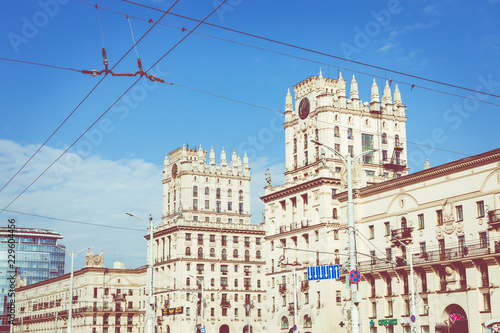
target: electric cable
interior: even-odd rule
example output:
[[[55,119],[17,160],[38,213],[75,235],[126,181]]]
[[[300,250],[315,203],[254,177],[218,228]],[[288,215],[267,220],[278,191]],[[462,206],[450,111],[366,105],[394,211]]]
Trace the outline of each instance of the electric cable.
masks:
[[[345,58],[314,50],[296,45],[253,34],[230,28],[225,27],[207,22],[203,22],[203,24],[233,32],[247,36],[263,40],[297,49],[308,52],[328,57],[335,59],[352,63],[372,68],[389,72],[396,74],[413,78],[437,84],[455,88],[489,96],[500,98],[500,95],[490,94],[492,93],[481,92],[468,88],[436,80],[414,75],[399,71],[394,70],[387,68]],[[121,0],[121,1],[160,12],[164,12],[164,10],[132,1],[128,0]],[[171,13],[167,13],[170,15],[193,21],[200,22],[199,20],[179,14]]]
[[[40,178],[71,148],[111,109],[124,95],[138,83],[142,76],[140,76],[134,83],[113,102],[111,106],[102,113],[83,133],[56,158],[38,177],[34,180],[5,207],[0,211],[0,215],[11,205],[23,194]],[[185,36],[171,48],[157,61],[146,71],[146,73],[154,67],[183,41],[192,33],[190,32]],[[224,0],[224,1],[207,16],[206,16],[204,20],[197,25],[193,30],[195,30],[216,11],[228,0]],[[144,37],[155,25],[153,25],[141,38],[137,43],[139,43]],[[164,14],[157,22],[163,18],[167,13],[166,11]],[[180,0],[178,0],[169,8],[171,8]],[[100,83],[106,76],[98,82]],[[125,57],[123,55],[122,59]],[[38,151],[41,149],[39,147]],[[84,102],[82,101],[80,104]]]
[[[52,133],[44,142],[21,167],[7,182],[0,190],[1,193],[5,188],[24,168],[38,153],[46,144],[56,133],[66,122],[79,108],[84,102],[94,91],[101,83],[105,79],[107,75],[104,75],[100,80],[87,94],[84,98],[73,110],[64,120]],[[112,70],[116,67],[141,40],[146,36],[167,13],[167,11],[156,22],[152,25],[134,45],[134,46],[127,51],[111,69]],[[175,3],[167,10],[170,10],[181,0],[176,0]],[[2,214],[4,210],[1,210],[0,214]],[[50,67],[56,67],[54,66],[47,66]],[[104,53],[104,47],[103,50]]]
[[[195,32],[196,34],[236,44],[261,50],[297,59],[331,67],[348,71],[384,80],[388,79],[382,76],[348,68],[310,59],[281,52],[260,47],[253,45],[240,42],[229,39],[203,33],[199,32]],[[480,99],[453,93],[420,85],[418,85],[403,81],[394,79],[390,79],[391,82],[403,84],[412,88],[419,88],[425,90],[431,91],[478,102],[491,105],[500,106],[500,104]],[[119,15],[128,16],[140,20],[151,23],[152,19],[147,19],[119,12],[102,6],[101,9],[109,11]],[[182,28],[162,23],[160,25],[179,30],[183,32],[189,30],[183,27]],[[79,2],[94,6],[93,4],[83,0],[77,0]]]
[[[139,231],[144,232],[144,230],[140,229],[131,228],[115,226],[102,224],[88,222],[78,221],[60,218],[52,217],[36,214],[23,212],[12,210],[6,210],[8,209],[4,210],[7,212],[24,215],[53,220],[71,223],[87,225],[102,227],[118,229],[126,230]]]

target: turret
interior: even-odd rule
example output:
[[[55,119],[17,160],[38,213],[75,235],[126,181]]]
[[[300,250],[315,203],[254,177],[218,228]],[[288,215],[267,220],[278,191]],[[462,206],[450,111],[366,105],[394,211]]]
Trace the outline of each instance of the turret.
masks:
[[[384,88],[384,91],[382,99],[382,104],[385,108],[385,112],[389,114],[392,114],[392,99],[390,87],[388,83],[388,81],[386,81],[386,84]]]
[[[222,148],[221,156],[220,161],[220,165],[222,168],[226,168],[228,166],[226,158],[226,156],[224,148]]]
[[[358,85],[354,75],[353,76],[350,88],[350,98],[352,102],[353,107],[355,110],[359,110],[359,106],[360,102],[359,96]]]
[[[286,121],[289,121],[293,119],[293,104],[292,97],[290,91],[290,89],[289,88],[286,96],[285,111],[285,117]]]
[[[373,112],[379,113],[380,111],[380,103],[378,87],[374,78],[371,90],[371,94],[370,111]]]

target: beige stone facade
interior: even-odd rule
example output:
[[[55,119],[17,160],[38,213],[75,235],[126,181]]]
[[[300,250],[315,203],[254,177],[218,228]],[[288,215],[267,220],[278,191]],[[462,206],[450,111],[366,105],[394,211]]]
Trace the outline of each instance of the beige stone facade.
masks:
[[[484,327],[486,323],[493,320],[500,321],[500,306],[498,294],[500,289],[500,149],[443,165],[383,183],[355,190],[355,218],[357,229],[357,245],[359,268],[364,276],[360,286],[363,297],[360,309],[363,331],[369,331],[371,321],[375,324],[370,332],[410,332],[411,300],[410,293],[411,277],[409,263],[411,250],[414,268],[416,297],[416,320],[419,332],[490,332]],[[341,219],[346,217],[346,192],[339,195],[341,205]],[[388,325],[382,320],[396,319],[398,324]]]
[[[73,332],[134,332],[138,333],[144,332],[145,316],[145,294],[146,268],[135,269],[113,268],[114,269],[104,268],[101,256],[87,256],[87,262],[88,266],[74,273],[73,308],[72,324]],[[13,332],[66,332],[68,328],[68,322],[70,291],[70,273],[23,287],[16,288],[16,324]]]
[[[191,149],[183,147],[175,150],[166,157],[163,184],[163,224],[154,231],[154,249],[155,255],[154,276],[157,305],[156,314],[160,332],[192,332],[197,325],[203,325],[207,332],[246,332],[249,324],[252,332],[262,332],[266,326],[264,313],[268,311],[264,271],[265,261],[263,245],[265,232],[262,226],[250,224],[250,171],[246,154],[241,161],[234,151],[229,164],[223,149],[220,158],[220,164],[216,165],[214,149],[210,152],[208,165],[206,159],[207,152],[201,149]],[[162,316],[162,309],[183,307],[183,314]]]

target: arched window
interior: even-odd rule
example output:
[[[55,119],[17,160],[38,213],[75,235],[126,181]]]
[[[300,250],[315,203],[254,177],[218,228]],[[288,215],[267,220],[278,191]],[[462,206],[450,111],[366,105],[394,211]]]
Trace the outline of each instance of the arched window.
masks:
[[[243,201],[243,192],[241,189],[239,192],[239,201]]]
[[[186,279],[186,286],[190,286],[190,279],[188,276]]]
[[[348,139],[353,139],[353,132],[352,128],[348,128],[347,133],[347,135]]]
[[[194,186],[193,189],[193,197],[197,197],[198,193],[198,189],[197,186]]]
[[[238,251],[239,250],[235,249],[233,251],[233,258],[238,258]]]
[[[190,247],[186,247],[186,248],[185,252],[186,256],[190,256],[191,255],[191,251]]]
[[[311,316],[307,315],[305,315],[304,318],[303,323],[304,321],[304,328],[312,328],[312,321]]]
[[[201,259],[203,258],[203,248],[201,247],[199,247],[198,252],[198,258]]]
[[[245,261],[249,261],[250,259],[250,254],[249,250],[246,250],[245,253]]]
[[[258,250],[256,252],[256,259],[261,259],[261,252],[262,251]]]
[[[333,208],[333,212],[332,215],[333,219],[338,219],[337,208]]]
[[[215,280],[213,277],[211,280],[211,287],[214,287],[215,285]]]
[[[217,188],[216,191],[216,198],[219,199],[221,198],[221,192],[220,188]]]
[[[407,229],[407,221],[405,217],[402,217],[401,220],[401,230],[402,228],[405,232]]]
[[[215,250],[216,249],[212,248],[210,250],[210,257],[215,257]]]
[[[205,190],[205,195],[209,195],[209,187],[206,187]]]
[[[339,128],[340,127],[336,126],[334,128],[334,137],[340,137],[340,133]]]
[[[232,197],[232,191],[230,188],[228,191],[228,198],[231,199]]]
[[[222,249],[222,259],[227,259],[227,253],[226,249]]]
[[[395,146],[399,146],[400,144],[399,140],[399,136],[397,135],[395,135]]]
[[[382,133],[381,139],[382,137],[382,142],[383,144],[387,144],[387,137],[386,133]]]
[[[285,316],[284,315],[281,319],[281,328],[284,329],[288,329],[288,318]]]

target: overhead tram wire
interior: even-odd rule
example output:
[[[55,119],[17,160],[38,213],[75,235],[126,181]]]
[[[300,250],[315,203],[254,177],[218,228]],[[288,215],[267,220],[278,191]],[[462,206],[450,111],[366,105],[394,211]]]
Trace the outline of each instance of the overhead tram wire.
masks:
[[[378,75],[335,65],[294,55],[265,48],[228,39],[199,32],[193,32],[199,35],[216,39],[256,49],[305,61],[352,72],[384,80],[388,80],[386,76]],[[431,91],[457,97],[492,105],[500,106],[500,104],[495,103],[476,98],[453,93],[416,84],[410,83],[405,81],[394,79],[389,79],[389,81],[406,85],[412,89],[415,88]],[[127,14],[111,9],[104,7],[100,7],[100,8],[122,16],[128,16],[140,20],[151,23],[152,19],[147,19]],[[188,30],[188,29],[162,23],[158,24],[173,29],[181,30],[183,32]],[[76,0],[85,4],[95,6],[95,5],[84,0]],[[176,13],[171,15],[177,15]]]
[[[101,224],[88,222],[78,221],[67,219],[52,217],[36,214],[17,211],[11,210],[5,210],[6,212],[35,217],[46,219],[71,223],[87,225],[109,228],[127,230],[135,231],[139,231],[143,232],[144,230],[143,229],[139,229],[123,227],[108,225]]]
[[[7,182],[0,190],[1,193],[9,184],[24,168],[38,153],[46,144],[66,122],[79,108],[85,101],[95,90],[108,75],[104,75],[97,83],[87,94],[83,99],[64,120],[53,132],[45,141],[20,168]],[[111,69],[112,71],[130,52],[158,23],[180,0],[176,0],[174,4],[153,24],[133,46],[125,53]],[[50,66],[38,64],[38,65],[57,68],[55,66]],[[0,214],[2,214],[4,210],[0,210]],[[104,38],[103,41],[104,44]]]
[[[107,109],[85,130],[72,144],[68,146],[66,150],[57,157],[38,177],[34,180],[5,207],[0,211],[0,215],[8,208],[23,194],[40,178],[67,152],[105,115],[125,94],[129,91],[141,80],[142,76],[140,76],[134,83],[113,102],[111,106]],[[192,33],[190,32],[185,36],[171,48],[151,66],[145,71],[147,73],[172,51],[183,41]],[[195,30],[224,4],[229,0],[224,0],[220,5],[211,12],[208,16],[193,29],[193,31]],[[137,43],[154,27],[153,25],[146,33]],[[171,8],[180,0],[178,0],[169,8]],[[165,14],[158,20],[161,20],[166,14]]]
[[[165,82],[168,84],[173,86],[177,86],[205,94],[224,99],[238,103],[270,111],[278,113],[284,118],[284,113],[278,110],[255,104],[239,100],[233,98],[210,92],[199,89],[176,83],[172,82]],[[472,155],[456,151],[440,148],[408,141],[406,139],[406,143],[418,146],[437,150],[452,153],[469,157]],[[57,68],[64,69],[63,67],[53,66],[35,63],[34,64],[44,66]],[[339,124],[337,125],[341,128],[348,128],[348,126]],[[325,121],[319,120],[315,121],[323,123],[332,124]],[[12,60],[10,59],[0,58],[0,60]],[[500,106],[500,104],[489,103],[495,105]],[[395,138],[392,136],[388,136],[388,138]],[[358,129],[357,132],[361,133]]]
[[[352,63],[397,74],[433,83],[467,91],[494,97],[500,99],[500,95],[477,91],[472,89],[436,80],[418,76],[407,73],[394,70],[387,68],[345,58],[318,51],[292,44],[257,35],[226,27],[210,23],[203,22],[203,24],[233,32],[247,36],[294,48],[304,51],[328,57],[335,59]],[[128,0],[121,0],[121,1],[160,12],[164,12],[164,10],[132,1]],[[179,14],[169,13],[171,15],[196,22],[200,22],[199,20]]]

